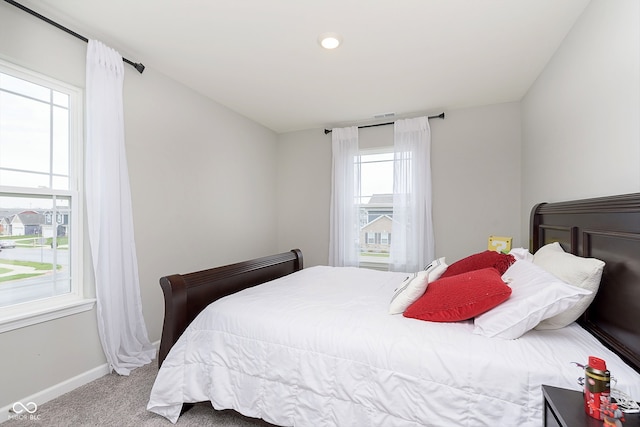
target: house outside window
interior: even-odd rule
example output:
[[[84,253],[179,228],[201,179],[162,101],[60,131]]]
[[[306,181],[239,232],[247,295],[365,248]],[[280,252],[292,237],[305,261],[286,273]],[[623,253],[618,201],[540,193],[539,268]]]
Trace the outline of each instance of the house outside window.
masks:
[[[82,272],[82,186],[82,90],[4,61],[0,61],[0,332],[87,309],[92,302],[83,299]]]

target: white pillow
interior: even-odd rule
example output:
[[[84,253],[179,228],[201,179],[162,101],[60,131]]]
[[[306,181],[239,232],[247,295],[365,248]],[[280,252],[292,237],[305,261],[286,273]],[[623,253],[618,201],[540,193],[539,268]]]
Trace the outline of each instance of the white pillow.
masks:
[[[592,292],[565,283],[539,267],[526,260],[518,260],[503,274],[502,278],[512,289],[512,293],[509,299],[491,310],[482,314],[474,319],[474,333],[490,337],[497,337],[505,339],[516,339],[537,325],[543,320],[556,315],[574,306],[583,295],[588,295]]]
[[[431,263],[424,268],[424,271],[428,272],[429,276],[428,282],[430,283],[440,278],[445,271],[447,270],[448,266],[445,261],[445,257],[441,257],[432,261]]]
[[[427,288],[428,283],[438,279],[444,272],[448,266],[445,262],[445,258],[443,257],[432,261],[423,271],[417,272],[405,279],[402,283],[395,291],[390,303],[389,314],[401,314],[414,302],[424,294]]]
[[[593,293],[581,297],[578,303],[568,310],[541,322],[535,329],[557,329],[565,327],[580,317],[593,301],[598,290],[605,262],[594,258],[584,258],[565,252],[558,242],[543,246],[535,253],[533,263],[571,285],[591,291]]]
[[[517,260],[526,260],[532,262],[534,258],[534,256],[525,248],[514,248],[508,253],[511,255]]]

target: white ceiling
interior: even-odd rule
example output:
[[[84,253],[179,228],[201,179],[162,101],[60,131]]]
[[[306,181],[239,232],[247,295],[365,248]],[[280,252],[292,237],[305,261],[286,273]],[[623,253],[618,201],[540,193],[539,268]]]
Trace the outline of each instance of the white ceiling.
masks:
[[[590,0],[222,0],[22,0],[22,4],[90,38],[99,39],[119,51],[123,56],[169,76],[237,112],[279,133],[290,131],[356,123],[371,123],[375,114],[395,112],[397,117],[520,100],[534,81]],[[338,49],[329,52],[320,48],[316,39],[323,32],[338,32],[345,40]]]

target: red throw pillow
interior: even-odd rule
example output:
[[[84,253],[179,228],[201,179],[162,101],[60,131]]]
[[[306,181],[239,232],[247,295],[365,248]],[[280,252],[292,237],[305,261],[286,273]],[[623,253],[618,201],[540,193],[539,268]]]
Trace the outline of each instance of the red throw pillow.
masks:
[[[457,275],[468,272],[485,268],[495,268],[502,276],[509,266],[515,262],[515,258],[511,255],[488,250],[486,251],[474,254],[460,260],[448,266],[447,270],[442,274],[440,278],[443,278]]]
[[[425,294],[408,307],[403,314],[406,317],[438,322],[452,322],[470,319],[487,311],[508,299],[512,291],[501,279],[501,275],[495,268],[486,268],[446,278],[441,278],[429,284]]]

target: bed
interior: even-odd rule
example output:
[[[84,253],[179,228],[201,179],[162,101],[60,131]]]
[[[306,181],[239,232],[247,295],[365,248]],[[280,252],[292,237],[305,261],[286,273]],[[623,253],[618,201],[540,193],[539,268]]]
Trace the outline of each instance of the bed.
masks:
[[[229,409],[282,426],[294,425],[325,426],[511,425],[538,426],[542,424],[542,384],[579,390],[578,379],[583,373],[574,363],[585,363],[591,354],[603,359],[617,381],[616,387],[638,400],[640,396],[640,193],[566,202],[537,204],[531,211],[530,249],[532,253],[556,243],[568,254],[605,261],[600,283],[592,303],[579,320],[557,330],[530,330],[516,339],[489,338],[475,332],[474,320],[454,322],[429,322],[388,314],[389,298],[407,274],[321,266],[303,269],[302,253],[297,250],[207,270],[163,277],[159,280],[165,296],[165,317],[159,355],[160,369],[146,408],[176,422],[185,404],[208,401],[217,409]]]

